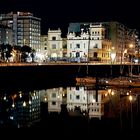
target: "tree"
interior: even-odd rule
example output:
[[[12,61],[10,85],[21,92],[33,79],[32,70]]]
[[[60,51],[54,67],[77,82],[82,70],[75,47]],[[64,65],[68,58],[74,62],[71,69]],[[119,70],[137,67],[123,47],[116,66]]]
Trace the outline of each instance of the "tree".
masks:
[[[30,47],[26,45],[25,44],[22,48],[21,46],[21,58],[23,62],[26,62],[26,60],[28,56],[28,54],[32,52],[32,51],[31,47]]]
[[[9,44],[1,44],[0,47],[1,54],[1,58],[4,62],[6,58],[7,61],[9,61],[9,58],[13,55],[11,54],[12,52],[13,47]]]

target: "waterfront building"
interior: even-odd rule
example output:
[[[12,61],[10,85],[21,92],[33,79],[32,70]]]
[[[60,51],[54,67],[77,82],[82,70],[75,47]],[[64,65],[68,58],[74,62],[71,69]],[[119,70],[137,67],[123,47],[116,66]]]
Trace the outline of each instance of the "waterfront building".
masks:
[[[106,32],[107,34],[106,28],[100,23],[93,23],[88,25],[87,23],[80,24],[76,23],[78,24],[70,24],[68,36],[67,34],[67,56],[70,57],[74,57],[79,58],[77,57],[83,58],[87,58],[87,56],[89,60],[92,61],[96,60],[97,61],[107,62],[110,61],[110,55],[111,45],[112,47],[111,41],[107,37]],[[78,29],[80,28],[81,30]],[[72,31],[74,32],[71,32]]]
[[[62,43],[61,30],[60,29],[54,30],[49,29],[48,32],[48,38],[47,42],[48,40],[47,51],[48,57],[51,58],[56,59],[64,57],[63,56],[63,47]]]
[[[77,34],[73,32],[74,33],[69,32],[71,33],[68,33],[67,38],[67,57],[72,58],[86,58],[88,56],[89,40],[89,34],[88,32],[84,32],[83,29],[80,34],[77,35]]]
[[[7,26],[1,25],[0,26],[0,44],[8,44],[13,45],[13,30]]]
[[[35,51],[39,51],[40,49],[40,41],[41,25],[40,26],[41,19],[37,17],[35,17],[32,13],[28,12],[11,12],[7,14],[0,14],[0,23],[13,29],[13,33],[14,45],[23,46],[23,45],[27,45],[31,47],[31,48],[37,50]]]
[[[139,56],[138,37],[138,33],[135,29],[131,29],[124,25],[118,22],[112,21],[108,21],[110,22],[102,22],[82,23],[70,23],[68,29],[67,42],[68,52],[67,52],[69,57],[70,56],[70,52],[74,51],[73,48],[70,50],[70,43],[68,42],[75,42],[79,43],[79,39],[81,40],[80,43],[82,42],[82,39],[77,37],[78,38],[74,38],[74,36],[76,36],[78,34],[80,38],[82,31],[90,33],[89,34],[89,48],[88,53],[89,59],[90,61],[95,60],[100,60],[103,62],[112,62],[111,57],[112,49],[114,54],[115,52],[115,62],[119,62],[126,61],[131,54]],[[84,52],[84,50],[82,46],[78,51],[80,52]],[[72,39],[73,36],[73,41]],[[71,36],[71,40],[70,38]]]
[[[108,31],[107,29],[109,28],[105,28],[105,26],[101,23],[94,23],[90,24],[90,30],[89,28],[90,35],[90,39],[89,54],[89,59],[94,61],[95,60],[105,62],[110,62],[111,58],[111,54],[110,56],[112,46],[111,39],[110,41],[108,36],[107,35]]]

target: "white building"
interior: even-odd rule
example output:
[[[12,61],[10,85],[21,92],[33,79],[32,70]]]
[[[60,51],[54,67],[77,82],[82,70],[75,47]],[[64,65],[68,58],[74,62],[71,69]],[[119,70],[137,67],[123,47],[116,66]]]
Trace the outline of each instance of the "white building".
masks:
[[[50,30],[49,28],[48,33],[48,47],[47,45],[48,57],[51,58],[59,58],[63,57],[63,48],[62,44],[61,31],[60,29],[56,30]]]
[[[106,28],[100,23],[93,23],[95,24],[90,24],[90,41],[89,54],[89,58],[92,60],[101,60],[105,62],[110,61],[111,57],[110,59],[110,51],[112,47],[111,41],[106,38],[106,32],[105,34]]]
[[[87,111],[87,91],[84,90],[84,87],[68,87],[67,90],[67,109],[68,111],[72,111],[74,112],[76,108],[79,108],[81,112],[86,111]]]
[[[61,88],[54,88],[52,89],[48,89],[46,90],[47,94],[48,108],[48,112],[56,112],[60,113],[61,111],[62,97],[63,93],[63,89]]]
[[[83,30],[82,30],[80,35],[76,35],[73,31],[73,33],[68,33],[67,38],[67,57],[74,58],[72,57],[76,58],[81,57],[79,58],[84,58],[88,56],[89,40],[89,33],[87,32],[83,32]]]
[[[110,51],[112,47],[111,41],[110,41],[106,35],[106,28],[100,23],[93,23],[95,24],[90,24],[89,29],[87,29],[81,28],[81,31],[77,33],[76,32],[72,32],[68,33],[67,38],[67,55],[68,57],[81,58],[87,58],[87,56],[89,60],[99,60],[107,62],[110,61]]]

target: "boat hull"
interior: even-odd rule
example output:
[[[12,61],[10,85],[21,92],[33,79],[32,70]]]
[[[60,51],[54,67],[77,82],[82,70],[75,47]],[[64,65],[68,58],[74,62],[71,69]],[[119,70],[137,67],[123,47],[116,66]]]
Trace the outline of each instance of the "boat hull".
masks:
[[[76,83],[81,84],[95,84],[96,82],[96,78],[92,77],[85,77],[81,78],[77,77],[76,79]]]

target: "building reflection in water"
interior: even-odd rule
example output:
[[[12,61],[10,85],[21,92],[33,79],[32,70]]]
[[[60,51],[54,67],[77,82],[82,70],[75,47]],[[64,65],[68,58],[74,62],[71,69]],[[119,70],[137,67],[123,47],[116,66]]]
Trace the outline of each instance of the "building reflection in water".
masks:
[[[82,115],[88,115],[90,118],[95,117],[102,119],[101,118],[101,117],[104,113],[104,109],[103,111],[104,105],[102,103],[102,91],[98,93],[96,90],[86,90],[85,87],[69,87],[71,88],[67,88],[67,108],[69,112],[73,112],[74,113],[76,109],[79,109],[80,112],[84,114]]]
[[[0,127],[29,127],[36,122],[40,122],[41,118],[41,103],[44,103],[48,106],[45,108],[48,112],[48,116],[51,113],[58,113],[60,116],[62,111],[62,106],[65,107],[69,116],[76,116],[87,117],[90,119],[97,118],[100,120],[107,118],[116,118],[120,120],[120,127],[122,128],[127,126],[133,129],[135,121],[134,121],[139,113],[139,94],[140,88],[134,89],[123,89],[103,88],[85,87],[79,86],[81,87],[75,86],[77,87],[64,87],[66,88],[61,87],[41,90],[28,91],[19,91],[15,93],[5,93],[5,91],[1,91],[0,100]]]
[[[19,127],[17,128],[24,127],[30,127],[32,124],[33,123],[40,120],[40,92],[38,91],[26,92],[20,91],[16,93],[11,95],[9,93],[7,94],[1,95],[1,99],[0,103],[1,105],[1,109],[0,111],[2,115],[1,122],[2,125],[0,126],[7,127]]]

